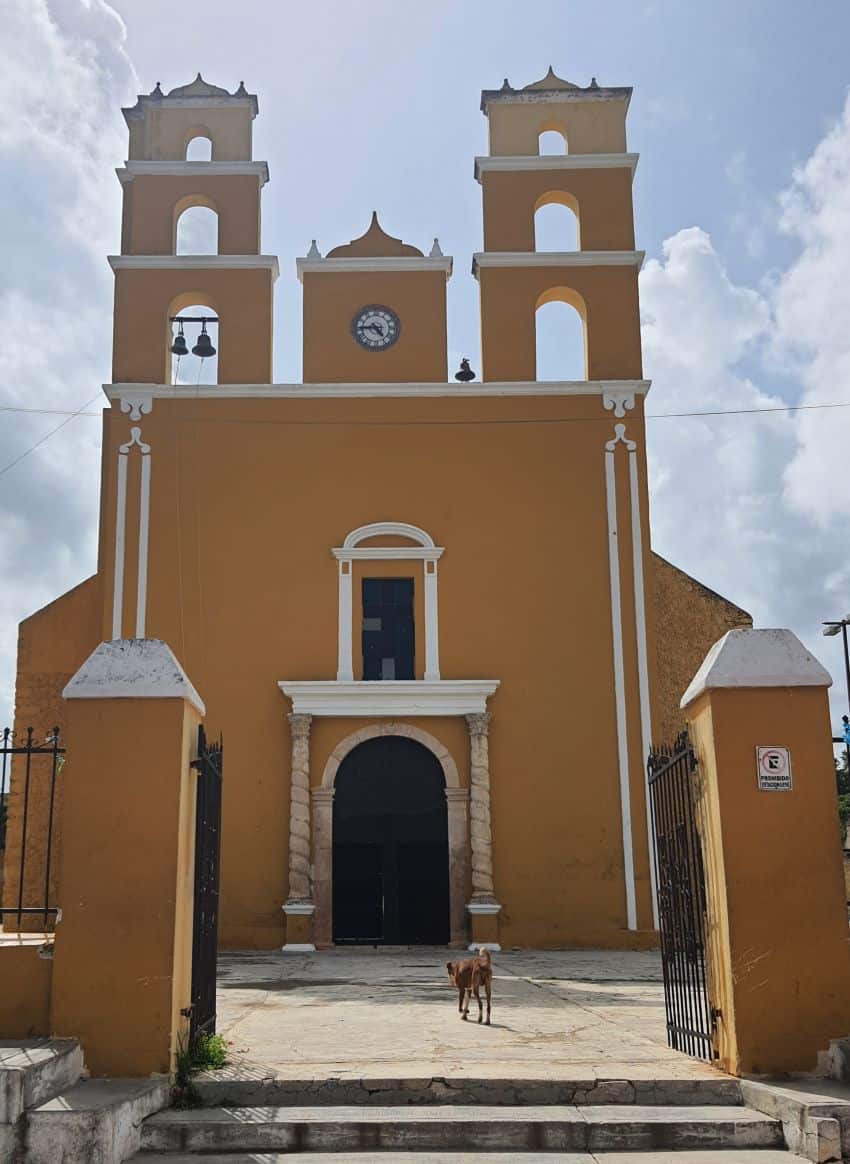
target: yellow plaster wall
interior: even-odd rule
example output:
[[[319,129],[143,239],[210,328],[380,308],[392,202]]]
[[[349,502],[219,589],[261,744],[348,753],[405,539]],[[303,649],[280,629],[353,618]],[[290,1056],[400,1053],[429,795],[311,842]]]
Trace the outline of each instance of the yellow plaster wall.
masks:
[[[22,1039],[50,1036],[50,996],[53,961],[39,956],[41,942],[30,941],[26,944],[0,944],[0,1036],[5,1039]]]
[[[246,103],[232,108],[175,107],[171,106],[160,109],[148,107],[147,117],[132,120],[129,124],[129,142],[128,159],[133,160],[184,161],[188,141],[199,135],[212,138],[212,161],[235,161],[250,160],[252,155],[252,108]]]
[[[623,98],[601,100],[567,98],[563,101],[541,102],[526,100],[515,103],[494,101],[488,105],[489,136],[489,151],[491,155],[510,156],[538,155],[538,135],[545,130],[558,129],[566,135],[569,153],[613,153],[626,151],[625,120],[628,102]]]
[[[412,271],[408,272],[356,272],[326,273],[306,272],[303,277],[303,382],[438,382],[447,380],[446,277],[442,271]],[[372,304],[388,305],[399,316],[401,326],[399,338],[393,346],[379,353],[365,350],[355,341],[350,331],[352,319],[361,308]]]
[[[542,171],[487,171],[481,174],[484,224],[484,249],[488,251],[535,251],[534,216],[537,208],[549,201],[561,201],[576,212],[579,222],[580,250],[633,250],[635,245],[632,211],[632,175],[630,169],[625,166],[621,169],[556,170]]]
[[[124,207],[122,233],[122,254],[175,254],[175,226],[178,212],[190,204],[204,205],[216,211],[218,216],[218,254],[258,254],[260,249],[260,186],[256,175],[219,175],[199,173],[192,176],[138,175],[124,185]]]
[[[497,893],[505,905],[503,934],[506,944],[627,944],[643,940],[626,934],[615,741],[603,448],[613,424],[598,398],[451,398],[375,400],[157,400],[142,429],[152,455],[148,634],[168,641],[205,697],[210,732],[223,731],[227,749],[224,795],[221,934],[224,945],[272,947],[281,942],[286,883],[289,793],[288,702],[276,688],[279,680],[336,678],[338,567],[331,553],[350,530],[374,520],[403,520],[422,526],[446,549],[438,570],[442,677],[500,679],[502,686],[492,702],[491,751]],[[629,736],[641,927],[649,924],[642,762],[634,645],[627,457],[618,447],[618,509],[623,538],[623,581]],[[321,780],[322,757],[360,722],[314,725],[313,783]],[[463,771],[469,759],[465,725],[461,720],[433,725]],[[108,476],[130,421],[115,408],[105,451]],[[455,424],[487,417],[501,422],[528,418],[574,418],[568,424]],[[110,577],[112,522],[105,521],[101,556]],[[133,587],[127,587],[124,624],[134,625]],[[421,590],[421,563],[401,564]],[[417,666],[421,673],[424,627],[417,623]],[[643,459],[640,455],[641,505],[646,521]],[[375,562],[373,576],[387,575],[387,563]],[[139,465],[131,464],[129,497]],[[641,437],[639,419],[628,428]],[[354,658],[361,653],[355,628]]]
[[[478,273],[481,301],[483,379],[487,381],[523,381],[536,379],[535,310],[550,298],[571,302],[585,318],[587,379],[642,379],[642,370],[638,299],[637,268],[632,266],[606,267],[546,267],[512,268],[482,267]]]
[[[273,273],[267,268],[226,270],[200,268],[196,270],[170,270],[124,269],[115,273],[115,310],[113,336],[113,382],[170,383],[170,349],[171,327],[167,319],[188,305],[206,305],[218,315],[218,383],[270,383],[272,376],[272,303]]]
[[[850,948],[837,821],[836,788],[832,774],[828,704],[824,688],[720,689],[701,696],[686,712],[701,770],[701,820],[705,838],[712,955],[712,990],[724,1016],[719,1027],[720,1066],[737,1074],[814,1070],[818,1053],[850,1027]],[[791,750],[793,792],[765,792],[757,789],[756,745],[786,746]]]

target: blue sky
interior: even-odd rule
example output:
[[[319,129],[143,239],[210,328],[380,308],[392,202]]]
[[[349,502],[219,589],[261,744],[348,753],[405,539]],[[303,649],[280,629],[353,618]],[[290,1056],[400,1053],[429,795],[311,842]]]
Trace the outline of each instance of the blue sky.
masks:
[[[315,236],[322,251],[362,233],[374,208],[388,231],[426,249],[436,234],[456,264],[449,290],[451,354],[478,355],[478,307],[469,259],[480,246],[480,191],[472,176],[473,156],[486,150],[486,122],[479,110],[480,88],[527,84],[553,68],[571,81],[635,86],[629,121],[630,148],[641,153],[635,184],[638,245],[648,253],[641,281],[646,373],[655,381],[647,410],[662,413],[850,402],[850,116],[847,105],[850,6],[837,0],[716,3],[505,0],[296,4],[255,0],[0,0],[5,32],[0,73],[0,229],[5,259],[0,278],[0,407],[74,409],[94,399],[109,370],[111,278],[103,256],[118,249],[120,189],[112,171],[125,157],[126,131],[118,109],[160,80],[166,90],[201,73],[232,90],[241,79],[260,99],[254,154],[271,165],[263,212],[263,250],[280,255],[276,319],[276,379],[300,377],[300,294],[293,263]],[[819,638],[818,621],[850,611],[850,488],[847,483],[850,409],[652,421],[649,430],[654,539],[657,550],[754,613],[757,625],[790,625],[841,679],[838,643]],[[62,421],[63,417],[9,412],[0,433],[0,709],[10,707],[16,621],[94,570],[99,421],[79,416],[6,473],[5,467]]]

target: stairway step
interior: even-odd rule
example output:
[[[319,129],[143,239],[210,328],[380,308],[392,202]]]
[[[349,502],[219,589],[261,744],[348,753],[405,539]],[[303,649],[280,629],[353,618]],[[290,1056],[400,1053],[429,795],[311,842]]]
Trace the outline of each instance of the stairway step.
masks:
[[[723,1150],[593,1153],[523,1153],[519,1158],[515,1152],[456,1153],[452,1152],[382,1152],[378,1158],[382,1164],[508,1164],[519,1159],[524,1164],[801,1164],[802,1158],[781,1149],[737,1149]],[[148,1153],[142,1152],[130,1158],[127,1164],[308,1164],[361,1164],[365,1159],[363,1153],[314,1153],[310,1152],[246,1154],[240,1152],[223,1154]]]
[[[84,1161],[88,1164],[110,1164],[125,1159],[140,1147],[140,1126],[145,1118],[161,1110],[170,1100],[170,1086],[167,1081],[130,1079],[97,1079],[80,1082],[29,1112],[26,1131],[26,1164],[57,1164],[61,1161]]]
[[[173,1152],[292,1152],[423,1151],[580,1152],[723,1148],[734,1149],[784,1147],[781,1122],[745,1107],[711,1106],[682,1107],[617,1105],[591,1106],[436,1106],[227,1108],[163,1111],[147,1120],[142,1128],[141,1147],[144,1151]]]
[[[26,1039],[0,1041],[0,1124],[13,1124],[25,1110],[41,1104],[77,1083],[83,1069],[83,1056],[78,1042],[73,1039],[30,1038]]]
[[[380,1106],[452,1104],[469,1105],[559,1105],[612,1104],[687,1106],[724,1105],[743,1105],[740,1080],[718,1074],[716,1078],[682,1079],[627,1079],[619,1078],[533,1079],[470,1077],[461,1076],[441,1077],[282,1078],[269,1073],[263,1066],[239,1061],[225,1068],[197,1075],[192,1082],[204,1106],[253,1107],[376,1105]]]

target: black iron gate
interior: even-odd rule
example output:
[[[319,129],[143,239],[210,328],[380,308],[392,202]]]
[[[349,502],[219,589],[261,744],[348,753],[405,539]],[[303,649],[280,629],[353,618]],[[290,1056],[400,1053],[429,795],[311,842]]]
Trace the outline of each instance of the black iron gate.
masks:
[[[207,742],[203,724],[198,728],[198,759],[191,763],[197,774],[195,849],[194,916],[192,961],[192,985],[190,1031],[190,1042],[194,1042],[198,1035],[215,1033],[216,1019],[216,983],[221,807],[223,760],[223,746],[221,740],[213,744]]]
[[[694,778],[697,763],[686,731],[671,746],[653,751],[648,758],[648,777],[654,840],[667,1033],[669,1046],[690,1055],[709,1060],[715,1057],[713,1048],[714,1014],[710,1003],[706,971],[705,940],[706,895],[701,844],[695,821]]]

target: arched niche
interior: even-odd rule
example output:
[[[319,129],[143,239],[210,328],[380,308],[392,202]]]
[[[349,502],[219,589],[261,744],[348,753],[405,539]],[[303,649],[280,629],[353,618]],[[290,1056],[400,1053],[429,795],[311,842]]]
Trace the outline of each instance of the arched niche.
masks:
[[[587,379],[586,314],[582,298],[568,288],[554,288],[540,296],[535,311],[536,376],[537,381],[578,381]]]
[[[216,207],[207,197],[199,196],[188,196],[177,203],[174,209],[173,250],[176,255],[197,255],[218,254],[219,219]]]
[[[580,226],[577,200],[567,193],[555,191],[547,193],[537,200],[534,211],[534,226],[535,252],[567,252],[580,250]]]
[[[172,317],[218,317],[219,313],[213,301],[201,292],[187,292],[175,298],[169,307],[166,325],[166,338],[167,364],[170,374],[167,381],[174,385],[217,384],[221,331],[220,323],[207,325],[207,332],[216,351],[214,356],[202,359],[190,352],[201,332],[201,323],[184,323],[184,335],[189,353],[179,358],[169,351],[179,330],[179,325],[171,322]]]

